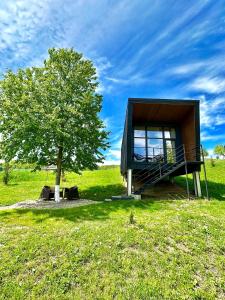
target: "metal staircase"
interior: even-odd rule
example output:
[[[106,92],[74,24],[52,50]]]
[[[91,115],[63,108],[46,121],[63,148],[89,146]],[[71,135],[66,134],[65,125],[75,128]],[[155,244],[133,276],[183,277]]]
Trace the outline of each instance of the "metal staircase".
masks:
[[[191,146],[187,149],[184,145],[181,145],[176,148],[171,149],[171,151],[167,155],[166,159],[162,160],[163,159],[158,160],[156,159],[154,163],[149,165],[144,169],[138,171],[133,174],[134,194],[142,194],[146,188],[148,188],[154,185],[166,177],[174,174],[178,170],[183,167],[185,168],[188,198],[190,198],[188,178],[187,179],[188,173],[188,168],[187,163],[191,161],[197,161],[203,163],[204,167],[204,173],[205,171],[204,158],[203,151],[202,147],[195,147]]]

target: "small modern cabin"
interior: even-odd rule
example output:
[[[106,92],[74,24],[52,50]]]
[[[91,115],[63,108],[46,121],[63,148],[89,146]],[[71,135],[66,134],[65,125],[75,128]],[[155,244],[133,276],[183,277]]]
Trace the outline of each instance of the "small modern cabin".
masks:
[[[201,196],[201,192],[199,172],[202,164],[201,158],[200,137],[199,104],[199,100],[185,100],[155,99],[128,98],[128,101],[121,150],[121,173],[127,180],[128,195],[134,193],[141,194],[145,188],[151,186],[164,179],[180,175],[192,173],[194,181],[196,195]]]

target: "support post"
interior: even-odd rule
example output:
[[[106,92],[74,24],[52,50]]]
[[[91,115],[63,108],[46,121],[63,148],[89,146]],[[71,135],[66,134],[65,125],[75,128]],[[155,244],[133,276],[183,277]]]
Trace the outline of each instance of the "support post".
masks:
[[[192,173],[193,177],[193,181],[195,196],[199,197],[198,196],[198,194],[196,180],[196,176],[195,172]]]
[[[132,193],[132,169],[128,169],[127,172],[127,193],[129,197]]]
[[[190,195],[189,186],[188,177],[187,162],[186,157],[185,146],[183,143],[183,150],[184,156],[185,166],[186,180],[187,194],[189,201],[190,199]]]
[[[203,162],[203,166],[205,181],[206,195],[208,200],[210,200],[209,196],[208,187],[207,178],[206,171],[205,162],[203,149],[201,144],[201,153]]]
[[[201,185],[200,180],[200,173],[199,172],[195,172],[196,179],[197,193],[198,197],[202,197]]]

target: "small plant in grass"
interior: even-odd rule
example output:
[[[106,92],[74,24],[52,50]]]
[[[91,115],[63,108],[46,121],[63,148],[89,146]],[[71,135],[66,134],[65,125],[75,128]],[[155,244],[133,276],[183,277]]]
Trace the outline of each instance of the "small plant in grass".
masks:
[[[133,211],[132,210],[129,216],[129,224],[135,224],[136,222],[136,221],[134,217]]]
[[[211,167],[215,167],[215,161],[211,156],[210,163]]]

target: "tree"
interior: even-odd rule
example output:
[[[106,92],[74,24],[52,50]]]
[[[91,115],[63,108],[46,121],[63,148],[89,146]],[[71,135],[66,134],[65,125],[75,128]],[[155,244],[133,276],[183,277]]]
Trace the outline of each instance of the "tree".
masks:
[[[214,149],[214,154],[218,155],[219,156],[223,156],[224,159],[225,155],[225,145],[219,144],[221,145],[216,145]]]
[[[35,68],[19,69],[17,73],[8,70],[1,82],[0,109],[0,131],[2,135],[1,149],[4,153],[6,160],[16,159],[24,162],[35,163],[37,169],[44,165],[56,164],[55,195],[55,200],[59,201],[59,191],[62,169],[79,173],[86,168],[95,169],[98,163],[102,162],[104,157],[101,151],[108,147],[107,138],[108,133],[104,129],[103,123],[98,116],[102,106],[102,96],[96,93],[98,84],[95,69],[91,61],[83,58],[82,54],[76,52],[72,49],[53,49],[48,50],[49,56],[43,67]]]

